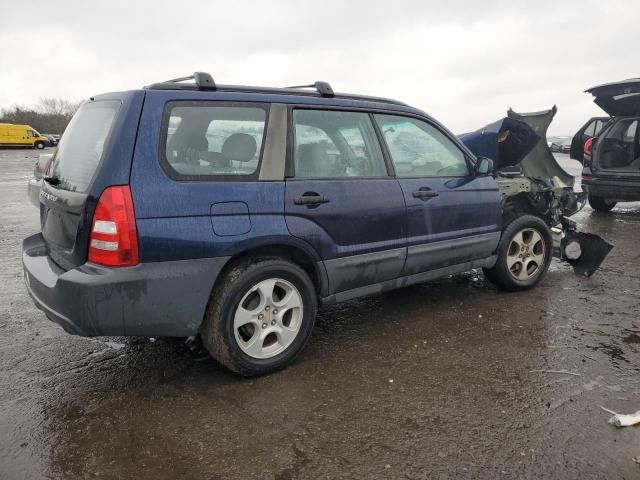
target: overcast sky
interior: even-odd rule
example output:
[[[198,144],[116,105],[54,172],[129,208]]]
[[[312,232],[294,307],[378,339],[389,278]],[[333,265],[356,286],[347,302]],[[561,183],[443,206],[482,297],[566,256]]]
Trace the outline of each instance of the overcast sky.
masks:
[[[282,86],[326,80],[338,91],[388,96],[427,111],[457,133],[475,129],[501,117],[509,106],[520,112],[546,109],[557,103],[559,110],[549,134],[572,134],[588,117],[602,113],[583,90],[596,84],[640,76],[639,51],[640,2],[636,0],[516,1],[340,1],[167,1],[156,0],[64,1],[30,1],[0,8],[0,107],[36,104],[41,97],[61,97],[76,101],[99,93],[133,88],[198,71],[209,71],[218,83]]]

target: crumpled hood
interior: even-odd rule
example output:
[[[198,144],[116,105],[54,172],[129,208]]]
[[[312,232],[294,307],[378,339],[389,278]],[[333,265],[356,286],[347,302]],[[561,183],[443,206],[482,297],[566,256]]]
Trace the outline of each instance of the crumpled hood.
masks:
[[[499,120],[473,132],[463,134],[458,136],[463,143],[478,157],[485,157],[493,159],[495,171],[518,165],[538,142],[539,137],[525,122],[507,117]]]
[[[552,180],[555,187],[573,187],[575,179],[560,167],[548,146],[546,138],[547,130],[557,111],[557,106],[548,110],[521,114],[509,109],[505,117],[474,132],[458,135],[462,142],[477,156],[492,158],[496,172],[505,168],[519,165],[524,175],[530,178],[545,180]]]

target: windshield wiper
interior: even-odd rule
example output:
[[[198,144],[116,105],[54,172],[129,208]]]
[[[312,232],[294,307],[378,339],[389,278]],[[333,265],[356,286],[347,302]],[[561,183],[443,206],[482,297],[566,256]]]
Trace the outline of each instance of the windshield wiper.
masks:
[[[58,185],[61,183],[61,179],[59,177],[53,176],[44,176],[43,179],[45,181],[51,185],[54,186]]]

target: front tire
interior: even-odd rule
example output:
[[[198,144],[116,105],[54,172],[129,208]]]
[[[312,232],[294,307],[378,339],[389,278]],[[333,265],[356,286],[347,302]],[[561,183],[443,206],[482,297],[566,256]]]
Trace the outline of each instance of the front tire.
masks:
[[[317,300],[314,286],[308,275],[298,265],[277,257],[262,257],[240,262],[232,266],[218,282],[211,296],[201,331],[202,340],[209,353],[225,367],[244,376],[254,376],[263,375],[286,367],[302,351],[309,339],[314,325],[317,307]]]
[[[35,149],[41,150],[45,148],[45,144],[44,143],[39,141],[40,142],[36,142],[34,146]]]
[[[609,212],[616,206],[617,202],[613,201],[607,201],[605,198],[597,196],[589,195],[588,198],[589,205],[595,210],[601,212]]]
[[[549,227],[538,217],[531,215],[524,215],[514,219],[503,231],[497,250],[498,257],[495,266],[489,269],[484,269],[485,276],[493,283],[508,291],[519,291],[529,289],[538,284],[546,274],[552,259],[552,237]]]

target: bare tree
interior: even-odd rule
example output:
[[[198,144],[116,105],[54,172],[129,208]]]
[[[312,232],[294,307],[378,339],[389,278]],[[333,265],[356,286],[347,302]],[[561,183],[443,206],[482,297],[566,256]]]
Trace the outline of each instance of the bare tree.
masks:
[[[81,102],[72,102],[66,99],[49,97],[40,98],[40,102],[38,106],[38,110],[45,114],[59,116],[71,117],[80,106]]]
[[[39,104],[35,109],[17,105],[7,108],[0,109],[0,123],[26,124],[31,126],[42,133],[62,133],[82,102],[72,102],[68,100],[59,98],[41,98]]]

